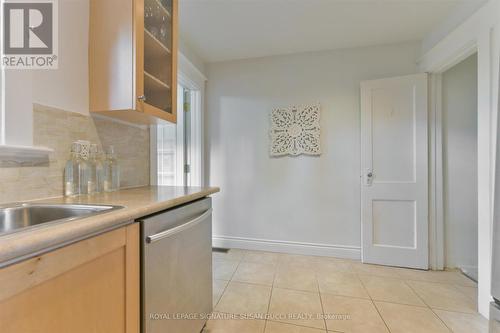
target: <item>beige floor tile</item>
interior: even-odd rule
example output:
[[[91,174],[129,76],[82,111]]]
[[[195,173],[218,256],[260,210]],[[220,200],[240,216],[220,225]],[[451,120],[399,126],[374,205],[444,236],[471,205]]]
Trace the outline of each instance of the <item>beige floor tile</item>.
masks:
[[[278,253],[259,251],[247,251],[242,260],[242,261],[247,262],[259,263],[266,264],[272,264],[276,265],[278,263],[280,254]]]
[[[477,289],[478,283],[474,281],[469,278],[460,272],[450,272],[455,274],[451,274],[451,280],[452,280],[454,284],[469,287],[476,287]]]
[[[282,265],[299,265],[305,268],[307,268],[314,269],[316,265],[318,262],[318,258],[313,256],[300,255],[292,254],[281,254],[279,258],[279,264]]]
[[[223,293],[228,283],[228,281],[224,280],[213,280],[213,306],[215,306],[219,300]]]
[[[246,250],[235,249],[231,249],[227,252],[212,252],[212,257],[216,260],[222,260],[237,261],[241,261],[246,253]]]
[[[224,292],[215,309],[216,311],[221,312],[237,314],[246,314],[250,315],[255,314],[263,314],[267,313],[271,291],[271,287],[267,286],[234,282],[230,282]]]
[[[271,286],[273,283],[276,266],[272,264],[262,264],[246,262],[241,262],[238,267],[232,279],[234,281],[251,283],[262,284]]]
[[[444,283],[454,284],[464,286],[473,287],[477,287],[476,283],[465,276],[461,273],[457,271],[429,271],[413,269],[399,269],[398,274],[402,278],[410,280],[431,282]]]
[[[471,299],[477,302],[478,294],[478,288],[476,287],[469,287],[457,285],[455,285],[456,288],[467,296]]]
[[[340,272],[336,273],[332,273],[324,274],[318,273],[317,276],[319,287],[321,293],[329,293],[337,295],[356,297],[365,298],[369,298],[369,296],[357,275],[353,273],[347,273]]]
[[[373,300],[384,301],[402,304],[421,306],[426,306],[413,290],[402,280],[385,277],[372,276],[367,275],[359,275],[359,276],[367,291]]]
[[[318,285],[315,272],[310,269],[295,265],[283,265],[278,268],[275,278],[274,285],[275,287],[314,292],[318,292]]]
[[[314,293],[285,289],[273,288],[270,305],[269,313],[273,320],[309,327],[316,328],[325,329],[325,322],[322,317],[323,313],[319,293]]]
[[[328,330],[350,333],[387,333],[389,332],[378,312],[371,300],[370,300],[325,294],[321,294],[325,316],[327,316],[326,322]],[[331,320],[327,318],[331,316]]]
[[[212,319],[207,324],[204,333],[263,333],[265,328],[265,333],[326,333],[325,320],[316,318],[323,313],[341,317],[327,319],[327,326],[330,333],[335,332],[369,333],[388,332],[387,327],[394,333],[450,332],[459,333],[487,333],[487,321],[476,312],[477,298],[477,285],[457,271],[427,271],[362,264],[356,261],[335,258],[240,250],[230,250],[227,254],[213,253],[213,300],[216,311],[235,314],[264,316],[268,311],[271,317],[268,321],[229,317]],[[375,304],[370,300],[370,296],[374,299]],[[426,308],[427,303],[433,310]],[[307,313],[312,317],[303,317]]]
[[[216,260],[214,261],[213,262],[213,277],[214,279],[223,280],[230,280],[235,272],[239,263],[236,261]]]
[[[441,310],[434,310],[434,311],[454,333],[488,333],[488,322],[485,318],[478,314],[468,314],[464,313],[452,312]]]
[[[316,262],[321,263],[353,263],[360,262],[357,260],[342,258],[333,257],[325,256],[316,256]]]
[[[409,285],[423,300],[426,304],[432,308],[451,311],[475,313],[477,307],[475,301],[471,299],[457,289],[454,285],[419,281],[406,281]]]
[[[396,278],[399,277],[398,272],[399,268],[369,264],[357,263],[353,263],[351,264],[353,271],[359,274],[363,274],[376,276]]]
[[[324,330],[317,329],[300,326],[289,324],[281,323],[277,322],[267,321],[265,331],[265,333],[326,333],[326,331]]]
[[[351,263],[338,261],[339,262],[320,262],[315,265],[315,271],[320,274],[326,274],[340,272],[345,272],[352,273],[353,269]]]
[[[429,308],[381,302],[375,302],[375,304],[388,327],[391,333],[451,333],[443,323]]]
[[[253,320],[231,319],[212,319],[207,322],[207,324],[202,333],[264,333],[265,321],[263,320]]]
[[[405,279],[416,280],[421,281],[425,281],[426,277],[428,278],[429,272],[433,272],[433,271],[417,269],[403,268],[399,268],[397,272],[398,277]]]

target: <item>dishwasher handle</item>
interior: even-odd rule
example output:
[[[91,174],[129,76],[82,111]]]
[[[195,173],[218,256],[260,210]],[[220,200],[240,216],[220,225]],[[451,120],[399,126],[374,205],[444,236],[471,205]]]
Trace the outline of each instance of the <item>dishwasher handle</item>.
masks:
[[[201,222],[212,213],[212,207],[205,212],[203,214],[188,222],[179,226],[164,231],[153,235],[149,236],[146,237],[146,243],[150,244],[183,231],[192,227],[200,223]]]

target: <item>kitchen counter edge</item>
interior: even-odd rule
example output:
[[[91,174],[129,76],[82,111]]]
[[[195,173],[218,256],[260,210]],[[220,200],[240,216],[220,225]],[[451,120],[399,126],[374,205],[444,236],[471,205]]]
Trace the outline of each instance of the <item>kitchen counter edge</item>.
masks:
[[[31,203],[48,203],[57,204],[64,203],[116,205],[124,206],[124,208],[110,212],[59,223],[51,223],[38,227],[0,236],[0,268],[8,266],[40,255],[79,241],[134,223],[136,219],[185,204],[208,196],[220,191],[219,187],[171,187],[150,186],[137,188],[120,190],[112,193],[117,199],[103,199],[107,195],[85,196],[70,198],[59,198],[31,201]],[[135,192],[141,191],[136,196],[152,197],[155,193],[158,197],[159,189],[172,190],[171,196],[153,198],[148,202],[136,205],[132,204],[126,204],[127,199],[120,199],[120,194],[132,194],[133,200]],[[182,193],[177,194],[176,191],[182,189]]]

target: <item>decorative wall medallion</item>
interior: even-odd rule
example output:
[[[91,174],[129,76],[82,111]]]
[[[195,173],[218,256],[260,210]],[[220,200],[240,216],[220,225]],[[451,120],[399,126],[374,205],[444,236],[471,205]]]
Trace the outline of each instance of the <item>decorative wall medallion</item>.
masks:
[[[304,154],[311,155],[321,155],[320,136],[320,106],[319,105],[301,106],[293,106],[286,108],[277,108],[272,110],[271,119],[271,128],[270,133],[271,141],[270,152],[271,156],[296,155]]]

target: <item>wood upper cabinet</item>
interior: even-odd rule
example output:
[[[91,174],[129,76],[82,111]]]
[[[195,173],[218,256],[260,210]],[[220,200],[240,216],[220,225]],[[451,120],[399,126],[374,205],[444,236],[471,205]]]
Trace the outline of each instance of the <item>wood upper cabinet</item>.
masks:
[[[139,224],[133,224],[98,236],[78,242],[34,258],[0,269],[0,332],[5,333],[130,333],[140,333],[140,285]]]
[[[176,123],[177,87],[177,35],[178,5],[177,0],[90,0],[89,68],[90,110],[101,114],[140,124],[151,124],[164,120]]]

